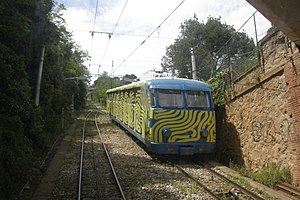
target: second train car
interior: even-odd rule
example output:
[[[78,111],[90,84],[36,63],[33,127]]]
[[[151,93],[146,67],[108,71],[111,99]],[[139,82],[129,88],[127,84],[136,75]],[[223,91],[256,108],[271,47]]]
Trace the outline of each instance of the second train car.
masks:
[[[153,153],[162,154],[195,155],[193,154],[209,154],[214,152],[216,145],[216,124],[214,106],[211,93],[211,88],[208,84],[198,81],[186,79],[172,78],[162,78],[143,81],[111,89],[107,91],[107,110],[112,119],[118,123],[146,145]]]

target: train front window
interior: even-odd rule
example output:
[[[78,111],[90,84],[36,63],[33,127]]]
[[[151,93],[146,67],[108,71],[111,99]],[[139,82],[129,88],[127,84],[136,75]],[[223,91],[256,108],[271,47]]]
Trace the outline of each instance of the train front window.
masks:
[[[175,90],[161,89],[159,90],[158,91],[159,101],[159,105],[162,107],[183,107],[183,93],[179,90]]]
[[[198,107],[205,108],[209,108],[209,103],[208,98],[209,100],[208,95],[209,95],[208,92],[198,91],[188,91],[186,92],[187,102],[187,107],[193,108]]]

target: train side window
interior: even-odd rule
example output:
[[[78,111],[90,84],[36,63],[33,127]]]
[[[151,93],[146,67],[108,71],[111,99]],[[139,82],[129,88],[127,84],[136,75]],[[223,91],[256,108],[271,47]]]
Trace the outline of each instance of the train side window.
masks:
[[[159,89],[158,91],[159,101],[159,105],[162,107],[183,107],[183,93],[179,90],[175,90]]]
[[[209,108],[209,96],[208,92],[200,91],[187,91],[186,93],[187,107],[193,108],[198,107],[205,108]]]
[[[157,98],[155,90],[151,89],[150,92],[151,107],[157,107]]]

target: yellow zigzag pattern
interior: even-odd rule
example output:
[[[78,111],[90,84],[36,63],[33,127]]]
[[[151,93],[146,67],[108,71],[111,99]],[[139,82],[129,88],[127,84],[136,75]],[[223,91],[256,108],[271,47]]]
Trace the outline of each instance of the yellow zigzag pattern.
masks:
[[[163,130],[167,128],[172,130],[172,134],[170,138],[169,136],[168,142],[194,142],[198,141],[201,137],[200,132],[203,128],[208,130],[209,134],[206,140],[208,142],[215,142],[216,140],[215,117],[215,113],[212,111],[183,110],[154,110],[154,120],[156,121],[153,125],[151,129],[153,136],[153,141],[158,142],[162,142],[163,138]]]

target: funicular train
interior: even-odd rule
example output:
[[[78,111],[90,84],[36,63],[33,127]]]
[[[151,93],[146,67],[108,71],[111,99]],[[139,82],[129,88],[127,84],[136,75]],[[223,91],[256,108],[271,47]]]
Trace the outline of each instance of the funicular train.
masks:
[[[159,78],[150,80],[142,81],[111,89],[107,91],[107,110],[112,119],[122,126],[147,146],[153,153],[162,154],[192,155],[197,154],[208,154],[213,153],[216,146],[216,127],[214,107],[211,94],[212,91],[210,86],[202,82],[188,79],[170,78]]]

